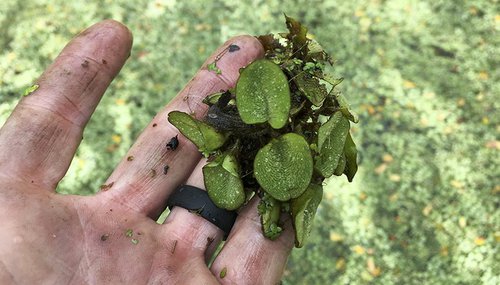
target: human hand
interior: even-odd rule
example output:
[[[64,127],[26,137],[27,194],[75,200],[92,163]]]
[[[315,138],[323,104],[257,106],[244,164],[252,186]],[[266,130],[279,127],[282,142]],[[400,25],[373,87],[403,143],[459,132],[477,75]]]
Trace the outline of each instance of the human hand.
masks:
[[[224,247],[210,269],[206,264],[224,233],[207,220],[176,206],[162,225],[155,222],[165,207],[168,196],[182,183],[204,188],[201,169],[205,162],[194,145],[179,134],[179,147],[174,151],[166,150],[165,143],[179,133],[167,120],[167,114],[173,110],[192,112],[199,118],[203,117],[207,107],[200,101],[208,94],[233,87],[238,77],[240,68],[263,55],[263,49],[255,38],[247,36],[236,37],[227,42],[213,54],[179,95],[155,116],[105,183],[103,191],[88,197],[55,194],[55,187],[67,170],[82,136],[83,130],[106,88],[119,71],[130,53],[132,37],[127,28],[117,22],[109,20],[94,25],[80,34],[67,45],[55,61],[38,80],[39,89],[22,99],[0,131],[0,272],[0,284],[273,284],[279,282],[288,256],[295,241],[290,223],[278,240],[274,241],[263,238],[255,198],[240,213]],[[224,54],[217,63],[222,75],[206,69],[219,54]],[[231,43],[241,47],[238,51],[223,53]],[[169,164],[170,168],[167,175],[162,174],[163,166]],[[221,279],[220,271],[226,271],[226,276]]]

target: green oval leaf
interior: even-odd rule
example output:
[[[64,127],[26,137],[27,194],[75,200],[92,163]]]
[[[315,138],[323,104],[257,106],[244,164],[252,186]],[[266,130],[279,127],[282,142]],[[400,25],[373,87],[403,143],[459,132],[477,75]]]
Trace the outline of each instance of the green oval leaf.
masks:
[[[344,147],[344,151],[346,158],[346,163],[344,171],[347,177],[349,182],[353,182],[352,181],[356,173],[358,168],[357,163],[357,151],[356,146],[350,134],[348,132]]]
[[[226,139],[225,136],[217,132],[214,128],[207,124],[194,118],[187,114],[183,112],[177,111],[173,111],[168,114],[168,118],[169,122],[173,125],[186,137],[197,146],[200,151],[206,156],[210,153],[216,150],[223,145]]]
[[[285,201],[297,197],[302,194],[309,184],[312,176],[313,166],[313,162],[308,143],[302,136],[294,133],[288,133],[276,139],[271,140],[267,145],[260,149],[255,158],[254,163],[254,174],[261,187],[274,198],[280,201]]]
[[[278,129],[283,127],[287,121],[291,102],[287,76],[282,71],[279,66],[268,60],[263,59],[255,61],[242,70],[236,86],[236,103],[241,119],[248,124],[254,124],[268,122],[273,128]]]
[[[300,90],[313,105],[317,106],[321,106],[328,94],[325,85],[320,83],[318,79],[310,74],[305,72],[302,72],[295,76],[294,80]]]
[[[281,203],[265,192],[258,206],[258,212],[261,217],[262,228],[264,236],[272,240],[274,240],[279,237],[283,229],[278,225],[281,212]]]
[[[334,172],[333,174],[337,176],[341,176],[343,174],[346,167],[346,158],[345,154],[342,154],[340,157],[337,167]]]
[[[239,175],[239,167],[236,159],[231,153],[226,155],[221,155],[214,160],[203,167],[204,183],[209,196],[214,203],[220,208],[223,208],[229,210],[235,210],[244,204],[246,198],[242,181]]]
[[[298,249],[303,246],[312,229],[312,225],[316,211],[322,199],[323,194],[323,190],[322,185],[310,184],[306,191],[302,195],[295,199],[291,199],[291,209],[295,234],[295,245]]]
[[[319,128],[318,135],[318,144],[319,154],[316,158],[315,167],[324,177],[330,177],[336,169],[340,158],[343,152],[347,134],[350,126],[349,121],[345,118],[341,112],[336,112],[328,121]]]
[[[359,116],[353,111],[349,108],[349,104],[347,103],[347,99],[342,94],[338,94],[336,97],[340,107],[340,111],[344,114],[345,117],[354,123],[358,123],[359,121]]]

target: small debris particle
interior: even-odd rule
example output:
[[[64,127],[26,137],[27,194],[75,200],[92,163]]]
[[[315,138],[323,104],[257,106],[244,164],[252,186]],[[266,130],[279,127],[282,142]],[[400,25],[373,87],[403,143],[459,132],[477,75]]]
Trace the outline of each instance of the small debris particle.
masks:
[[[109,238],[109,234],[103,234],[100,238],[101,241],[105,241]]]
[[[119,98],[115,100],[115,104],[119,106],[123,106],[127,103],[126,102],[124,99],[120,98]]]
[[[174,254],[176,248],[177,242],[177,240],[175,240],[173,244],[173,246],[171,250],[171,253]]]
[[[125,232],[125,236],[128,237],[132,237],[133,233],[133,230],[131,229],[127,229]]]
[[[35,91],[39,88],[39,85],[37,84],[35,84],[29,87],[24,91],[23,96],[27,96],[34,92]]]
[[[134,156],[128,156],[127,159],[127,161],[133,161],[134,160]]]
[[[34,183],[34,180],[31,180],[31,183]]]
[[[225,278],[225,277],[227,273],[227,267],[224,267],[221,271],[219,275],[221,279]]]
[[[207,237],[207,245],[206,246],[208,247],[212,244],[215,239],[212,237]]]
[[[113,186],[114,182],[110,182],[112,183],[102,185],[100,186],[100,190],[102,191],[106,191],[108,190]]]
[[[166,145],[167,149],[170,150],[175,151],[179,144],[178,137],[178,135],[175,135],[177,136],[171,138],[170,140]]]
[[[188,210],[189,212],[194,214],[200,216],[204,209],[204,207],[200,207],[202,208],[196,209]]]
[[[137,232],[137,235],[142,235],[142,232]]]
[[[480,236],[479,236],[474,239],[474,243],[478,246],[481,246],[485,244],[486,243],[486,239],[484,237]]]
[[[234,52],[240,50],[240,47],[239,46],[235,44],[231,44],[228,49],[229,52]]]
[[[81,64],[81,65],[83,68],[87,68],[89,65],[89,61],[88,60],[84,60]]]
[[[150,172],[149,176],[152,178],[156,177],[157,173],[155,169],[151,169]]]
[[[108,62],[104,59],[102,59],[102,63],[106,65],[107,63]]]
[[[220,69],[217,66],[215,61],[211,63],[207,66],[207,68],[209,71],[213,71],[217,74],[220,75],[222,73]]]
[[[112,209],[108,210],[111,212],[114,210]]]
[[[156,127],[157,125],[157,123],[153,123],[152,127]]]
[[[121,143],[122,139],[123,138],[119,135],[115,134],[111,136],[112,141],[117,144]]]
[[[168,165],[165,165],[163,169],[163,174],[166,175],[168,173],[169,167]]]
[[[140,242],[139,241],[138,239],[133,239],[135,238],[131,239],[131,242],[135,245],[136,245]]]

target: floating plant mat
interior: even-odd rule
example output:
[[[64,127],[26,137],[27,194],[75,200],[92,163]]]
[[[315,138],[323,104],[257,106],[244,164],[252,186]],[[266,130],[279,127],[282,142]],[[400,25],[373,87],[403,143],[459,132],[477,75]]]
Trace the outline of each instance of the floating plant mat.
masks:
[[[357,155],[356,146],[350,134],[350,124],[358,121],[356,114],[351,111],[345,97],[334,88],[343,80],[325,72],[325,65],[333,65],[332,59],[319,43],[307,37],[307,28],[294,19],[285,15],[288,33],[270,34],[257,37],[265,50],[265,56],[242,69],[235,88],[208,96],[204,101],[209,107],[207,115],[202,122],[187,114],[176,111],[169,114],[169,120],[186,137],[191,140],[209,160],[203,170],[205,186],[211,199],[218,207],[233,210],[239,209],[255,194],[262,198],[257,208],[261,218],[263,234],[270,239],[277,239],[283,230],[280,215],[290,214],[293,219],[296,247],[303,247],[311,229],[315,214],[322,199],[324,179],[334,175],[345,175],[351,182],[357,170]],[[217,74],[221,74],[214,60],[208,69]],[[237,50],[234,44],[229,49]]]

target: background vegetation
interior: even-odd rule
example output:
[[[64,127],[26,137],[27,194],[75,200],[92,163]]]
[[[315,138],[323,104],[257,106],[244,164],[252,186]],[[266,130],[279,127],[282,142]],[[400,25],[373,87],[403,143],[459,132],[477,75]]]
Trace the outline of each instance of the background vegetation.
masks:
[[[0,125],[6,119],[23,92],[52,61],[68,40],[84,28],[104,18],[113,18],[126,24],[134,33],[134,45],[131,58],[106,94],[86,130],[84,138],[66,178],[60,183],[59,192],[87,194],[94,193],[152,116],[180,90],[210,53],[230,36],[241,34],[257,35],[285,30],[282,11],[297,18],[309,27],[312,34],[337,60],[335,75],[346,77],[340,87],[362,119],[354,129],[354,138],[361,152],[360,172],[351,185],[342,177],[329,181],[312,238],[306,247],[293,252],[284,277],[285,284],[500,284],[500,211],[500,155],[499,79],[500,17],[498,0],[452,1],[443,0],[269,1],[139,0],[63,1],[45,0],[17,1],[7,0],[0,3]]]

